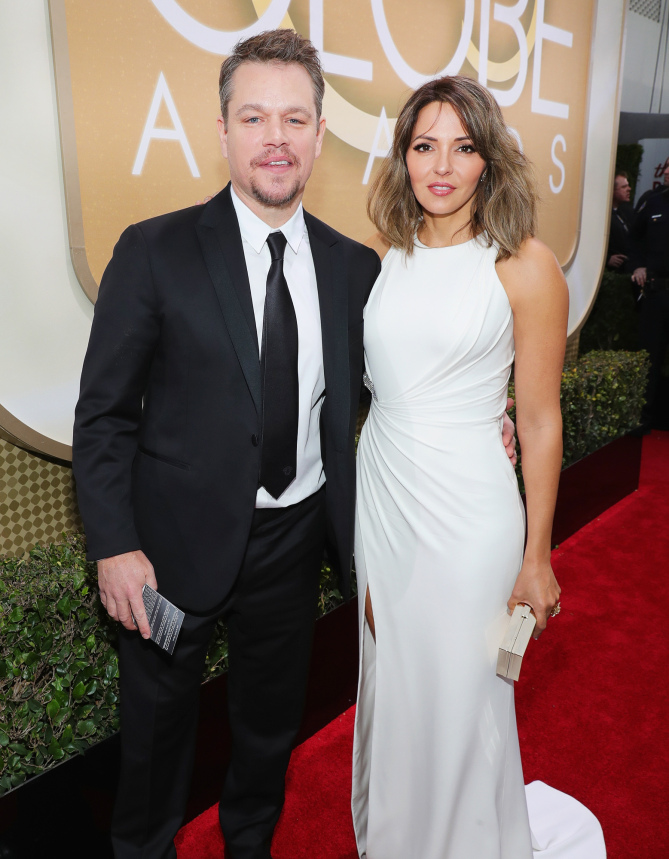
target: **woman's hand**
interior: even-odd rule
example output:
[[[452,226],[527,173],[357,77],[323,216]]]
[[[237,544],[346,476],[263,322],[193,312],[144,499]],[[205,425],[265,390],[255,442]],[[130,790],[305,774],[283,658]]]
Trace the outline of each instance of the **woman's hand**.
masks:
[[[535,562],[525,559],[514,586],[513,592],[507,603],[509,611],[512,613],[517,603],[527,604],[531,607],[537,620],[533,637],[537,639],[546,628],[547,620],[550,613],[559,600],[561,590],[553,572],[550,562]]]
[[[508,412],[514,405],[514,399],[507,397],[506,411],[503,416],[502,439],[504,446],[513,466],[517,465],[515,426],[509,417]]]

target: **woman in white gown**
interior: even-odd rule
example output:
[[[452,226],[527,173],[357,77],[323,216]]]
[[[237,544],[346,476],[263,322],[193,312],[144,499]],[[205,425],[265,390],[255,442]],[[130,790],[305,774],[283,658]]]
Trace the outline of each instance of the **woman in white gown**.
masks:
[[[366,378],[374,399],[359,445],[355,557],[361,601],[361,669],[354,751],[353,815],[359,854],[367,859],[532,859],[533,850],[514,714],[513,683],[495,676],[496,657],[506,614],[519,600],[533,607],[540,635],[561,594],[550,565],[550,534],[562,455],[560,383],[566,336],[568,292],[554,255],[535,238],[535,197],[528,165],[490,93],[474,81],[453,76],[428,83],[411,96],[397,120],[393,148],[371,192],[369,212],[380,233],[372,241],[384,262],[365,311]],[[525,520],[514,472],[500,437],[510,371],[514,361],[518,430],[527,498],[527,544],[524,550]],[[549,851],[550,856],[582,855]]]

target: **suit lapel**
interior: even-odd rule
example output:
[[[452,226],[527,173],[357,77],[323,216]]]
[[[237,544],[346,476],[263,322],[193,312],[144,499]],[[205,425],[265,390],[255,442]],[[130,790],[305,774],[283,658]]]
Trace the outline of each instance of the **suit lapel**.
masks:
[[[348,341],[348,291],[347,284],[338,259],[338,240],[335,233],[329,230],[319,221],[305,211],[305,217],[316,275],[320,309],[327,411],[332,428],[335,447],[344,449],[348,435],[350,408]]]
[[[262,414],[261,377],[257,333],[249,283],[239,228],[228,185],[206,207],[196,227],[206,266],[212,280],[226,325],[258,414]]]

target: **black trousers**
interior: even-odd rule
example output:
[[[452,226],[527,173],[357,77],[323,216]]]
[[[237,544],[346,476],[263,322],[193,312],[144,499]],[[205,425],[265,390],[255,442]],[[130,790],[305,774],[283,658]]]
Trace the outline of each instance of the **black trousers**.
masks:
[[[642,425],[649,429],[658,415],[658,392],[660,383],[662,367],[669,342],[669,291],[665,290],[645,295],[641,302],[639,322],[639,341],[641,348],[649,352],[650,360],[650,366],[647,386],[645,394],[646,402],[642,410]]]
[[[284,509],[256,510],[244,560],[233,590],[222,606],[205,617],[187,614],[172,658],[134,632],[120,629],[120,666],[122,765],[112,826],[112,841],[116,859],[177,859],[173,839],[182,824],[192,771],[198,717],[199,689],[208,645],[218,616],[227,618],[229,642],[228,704],[233,749],[220,800],[220,822],[226,842],[226,859],[270,859],[270,843],[284,800],[285,774],[303,710],[321,564],[325,540],[325,492],[323,488],[305,501]]]

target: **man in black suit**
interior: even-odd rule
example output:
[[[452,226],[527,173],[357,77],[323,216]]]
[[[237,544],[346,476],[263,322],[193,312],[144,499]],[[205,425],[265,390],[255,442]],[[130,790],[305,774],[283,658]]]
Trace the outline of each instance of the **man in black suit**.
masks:
[[[354,436],[362,373],[363,306],[381,265],[375,252],[349,239],[303,211],[300,200],[324,137],[325,121],[320,116],[324,85],[315,47],[290,30],[258,35],[237,46],[221,68],[219,130],[223,155],[229,160],[231,184],[205,205],[168,214],[127,228],[121,237],[101,283],[76,413],[73,464],[90,557],[97,560],[102,602],[120,624],[122,770],[112,830],[116,857],[176,857],[173,839],[182,821],[192,767],[200,680],[206,651],[217,618],[225,615],[229,632],[229,713],[234,747],[219,806],[228,859],[270,859],[270,840],[283,803],[285,773],[302,712],[321,560],[328,535],[339,559],[344,593],[348,591],[354,502]],[[140,591],[146,582],[187,613],[173,657],[165,655],[151,641]]]

